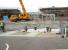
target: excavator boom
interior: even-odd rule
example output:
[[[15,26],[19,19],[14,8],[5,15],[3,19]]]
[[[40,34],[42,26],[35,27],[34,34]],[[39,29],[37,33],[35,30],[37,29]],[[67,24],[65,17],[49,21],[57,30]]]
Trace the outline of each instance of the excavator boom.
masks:
[[[26,14],[26,10],[24,5],[22,1],[23,0],[19,0],[21,6],[24,14],[25,12]]]

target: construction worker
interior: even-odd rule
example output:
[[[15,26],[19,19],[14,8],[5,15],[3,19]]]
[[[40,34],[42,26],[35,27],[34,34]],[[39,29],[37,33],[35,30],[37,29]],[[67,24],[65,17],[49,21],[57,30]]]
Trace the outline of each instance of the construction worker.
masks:
[[[5,23],[1,21],[0,22],[0,27],[3,32],[5,32]]]
[[[48,33],[49,31],[49,27],[46,27],[47,31]]]
[[[34,30],[37,30],[37,27],[34,27]]]
[[[25,28],[26,33],[28,29],[26,25]]]

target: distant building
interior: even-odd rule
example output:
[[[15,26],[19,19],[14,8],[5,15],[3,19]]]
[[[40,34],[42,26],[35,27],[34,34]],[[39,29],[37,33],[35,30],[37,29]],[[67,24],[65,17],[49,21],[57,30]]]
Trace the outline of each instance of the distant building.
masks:
[[[62,17],[68,16],[68,7],[53,7],[55,8],[52,7],[50,8],[41,8],[40,11],[47,14],[54,14],[58,17],[59,16],[64,16]]]
[[[40,12],[42,12],[44,14],[55,14],[55,17],[59,17],[66,18],[68,21],[67,17],[68,19],[68,7],[51,7],[49,8],[40,8]]]
[[[17,9],[0,9],[0,20],[1,20],[4,18],[2,17],[6,15],[10,18],[11,15],[19,15],[20,13],[21,12]]]

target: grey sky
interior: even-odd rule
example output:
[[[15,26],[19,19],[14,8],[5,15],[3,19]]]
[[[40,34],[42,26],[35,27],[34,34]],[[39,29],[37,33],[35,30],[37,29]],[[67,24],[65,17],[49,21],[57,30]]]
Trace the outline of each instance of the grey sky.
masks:
[[[67,2],[68,4],[68,0],[22,0],[24,3],[25,7],[27,11],[36,11],[40,8],[45,7],[49,7],[53,6],[58,7],[67,7],[68,6]],[[21,9],[21,7],[18,1],[19,0],[0,0],[0,8],[16,8]]]

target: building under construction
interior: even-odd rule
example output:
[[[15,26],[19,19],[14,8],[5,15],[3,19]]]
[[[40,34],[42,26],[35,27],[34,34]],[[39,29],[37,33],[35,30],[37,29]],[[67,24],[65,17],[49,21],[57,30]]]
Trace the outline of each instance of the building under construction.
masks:
[[[44,14],[55,14],[56,19],[59,18],[59,17],[65,19],[63,20],[68,20],[68,7],[51,7],[49,8],[41,8],[40,11],[41,12]]]
[[[54,8],[50,7],[52,8],[41,8],[40,11],[44,13],[50,14],[54,14],[58,17],[59,16],[68,16],[68,7],[52,7]]]
[[[47,26],[49,25],[49,27],[51,27],[51,28],[60,28],[60,32],[64,33],[64,29],[68,26],[68,7],[50,7],[50,8],[40,8],[40,12],[42,13],[40,14],[43,17],[43,20],[45,18],[46,21],[45,22],[47,21],[48,24]],[[50,18],[51,16],[49,16],[50,19],[48,20],[46,14],[54,14],[55,15],[55,18],[54,18],[55,20],[51,21],[50,19],[52,19]],[[49,20],[50,20],[50,21]],[[50,24],[51,23],[51,24]]]

